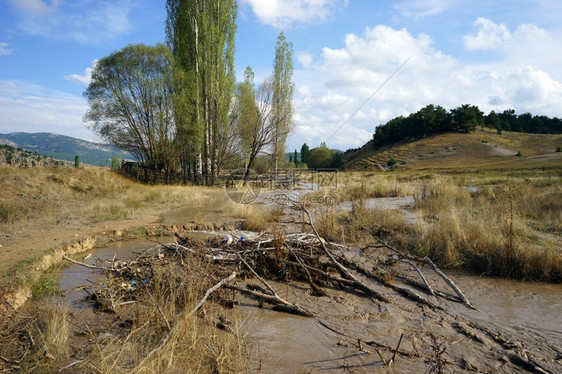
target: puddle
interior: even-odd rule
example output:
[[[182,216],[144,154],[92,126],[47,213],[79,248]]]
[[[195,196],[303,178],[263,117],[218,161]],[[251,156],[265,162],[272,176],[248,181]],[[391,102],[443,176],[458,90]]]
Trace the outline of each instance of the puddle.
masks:
[[[89,296],[85,289],[91,287],[95,281],[106,275],[103,271],[88,268],[75,264],[71,264],[62,271],[59,281],[59,288],[64,294],[69,307],[76,309],[91,308],[91,305],[85,302],[85,297]],[[135,257],[140,253],[156,245],[156,243],[143,240],[135,241],[117,241],[106,247],[97,248],[90,252],[89,257],[81,262],[93,265],[97,259],[102,260],[110,260],[114,257],[118,259],[130,259]]]

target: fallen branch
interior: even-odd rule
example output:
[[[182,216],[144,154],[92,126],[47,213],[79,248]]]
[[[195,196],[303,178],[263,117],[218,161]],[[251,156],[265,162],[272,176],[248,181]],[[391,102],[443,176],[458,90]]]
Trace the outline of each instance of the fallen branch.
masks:
[[[110,268],[106,268],[101,266],[91,265],[81,262],[75,260],[63,254],[62,259],[70,262],[87,268],[105,271],[110,272],[118,272],[121,270]]]
[[[476,310],[476,309],[469,301],[461,291],[443,272],[427,257],[426,258],[425,256],[424,261],[430,265],[437,274],[443,278],[448,285],[454,290],[465,305],[466,305],[470,308]]]
[[[360,290],[368,296],[372,296],[382,301],[390,303],[391,301],[388,297],[367,286],[361,287],[362,283],[358,285],[356,281],[335,276],[328,273],[320,269],[315,268],[308,265],[304,265],[306,269],[312,272],[320,275],[334,282],[342,284],[349,287],[356,288]],[[288,263],[297,265],[297,263],[291,261],[287,261]]]
[[[282,311],[286,312],[290,309],[292,314],[296,314],[307,317],[313,317],[313,314],[305,310],[294,304],[290,303],[276,295],[272,295],[248,289],[233,285],[225,285],[225,288],[230,289],[249,295],[267,302],[276,306],[282,305],[286,308],[277,308],[278,311]]]
[[[435,296],[435,293],[425,277],[417,266],[411,262],[407,260],[403,260],[402,262],[406,263],[413,267],[417,272],[424,283],[426,288],[430,294],[431,296]]]
[[[306,266],[300,258],[295,252],[292,248],[288,247],[291,253],[296,259],[299,264],[304,270],[306,274],[313,293],[314,295],[319,296],[324,296],[326,295],[324,291],[319,288],[314,282],[309,271]]]
[[[350,279],[353,283],[353,287],[357,288],[380,299],[382,301],[389,302],[389,299],[383,296],[379,293],[373,290],[368,286],[363,283],[356,278],[346,267],[336,260],[332,253],[328,249],[325,244],[325,242],[320,236],[314,224],[310,213],[302,203],[292,202],[292,209],[305,213],[308,218],[308,224],[312,229],[324,252],[330,259],[336,268],[344,278]]]
[[[428,257],[421,258],[421,257],[410,255],[403,252],[389,245],[380,239],[376,239],[385,247],[391,250],[399,255],[400,257],[416,261],[422,263],[426,263],[430,265],[433,269],[455,292],[466,306],[472,309],[476,310],[476,309],[465,296],[461,291]]]
[[[273,288],[260,276],[257,273],[242,257],[238,252],[237,254],[238,258],[242,261],[247,268],[253,273],[256,278],[262,282],[267,288],[275,297],[279,298],[279,297]]]

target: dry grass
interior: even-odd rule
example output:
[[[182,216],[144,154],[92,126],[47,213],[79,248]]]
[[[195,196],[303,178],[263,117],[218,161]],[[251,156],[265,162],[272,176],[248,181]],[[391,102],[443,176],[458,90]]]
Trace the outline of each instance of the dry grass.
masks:
[[[372,241],[373,234],[421,256],[428,256],[442,266],[462,268],[481,274],[514,278],[562,282],[562,255],[560,248],[562,233],[562,183],[559,177],[544,176],[539,172],[533,177],[522,178],[499,175],[482,175],[430,176],[426,175],[394,176],[372,174],[358,179],[357,175],[341,176],[348,181],[341,191],[331,191],[352,200],[352,212],[342,212],[324,207],[317,207],[317,228],[328,240],[362,243]],[[404,191],[415,196],[416,203],[413,209],[419,217],[418,221],[412,224],[407,223],[402,212],[395,210],[366,209],[365,199],[385,195],[372,193],[380,190],[380,185],[386,185],[391,196],[401,196],[392,191]],[[316,194],[330,194],[323,191]]]
[[[174,263],[168,263],[154,269],[151,285],[138,294],[139,300],[129,312],[131,325],[125,334],[115,334],[114,338],[105,341],[98,339],[86,359],[80,366],[96,373],[158,373],[162,372],[173,373],[230,373],[243,371],[245,363],[245,347],[243,338],[238,334],[237,327],[233,324],[231,333],[219,330],[214,326],[225,311],[216,304],[208,301],[200,314],[179,321],[177,317],[184,309],[190,309],[195,305],[207,288],[216,282],[211,275],[215,273],[208,264],[193,256],[184,266]],[[165,346],[149,360],[143,361],[150,351],[156,347],[175,323],[179,326]]]
[[[2,338],[0,342],[0,352],[4,359],[8,373],[10,368],[15,372],[51,373],[68,361],[70,352],[70,316],[68,308],[61,300],[53,298],[47,298],[32,307],[32,313],[21,313],[10,319],[2,321]]]
[[[436,178],[429,186],[429,192],[424,198],[419,200],[416,206],[424,218],[423,224],[417,225],[407,246],[420,255],[427,255],[443,264],[454,266],[462,266],[478,273],[523,279],[544,280],[558,282],[562,281],[562,255],[556,247],[562,234],[562,187],[559,182],[548,182],[541,178],[530,180],[511,179],[491,186],[485,184],[475,187],[472,192],[455,184],[448,178]]]
[[[115,308],[116,314],[98,313],[96,317],[83,321],[78,310],[72,313],[56,298],[45,299],[27,311],[18,313],[12,321],[4,321],[0,346],[0,355],[18,366],[21,372],[47,373],[58,372],[67,365],[75,364],[65,372],[98,373],[234,373],[244,372],[246,365],[247,349],[244,337],[234,318],[214,300],[219,297],[228,298],[226,290],[215,291],[197,314],[183,319],[178,318],[182,311],[192,309],[206,291],[223,276],[197,255],[184,258],[184,264],[163,261],[154,268],[149,284],[135,293],[136,303]],[[145,360],[149,352],[153,350],[177,323],[178,327],[168,341],[158,353]],[[106,292],[119,292],[121,280],[109,278],[102,286]],[[225,332],[217,328],[218,318],[225,323],[225,317],[232,319]]]
[[[0,229],[15,230],[30,225],[52,226],[70,222],[74,219],[97,221],[130,218],[140,209],[157,206],[163,209],[169,209],[184,204],[190,204],[212,206],[216,196],[224,195],[223,190],[191,186],[147,186],[131,181],[120,175],[105,169],[95,168],[78,169],[68,168],[45,168],[23,169],[2,166],[0,170],[0,188],[3,192],[0,198]]]
[[[271,226],[278,222],[284,211],[283,206],[261,206],[249,204],[243,205],[232,203],[234,205],[233,209],[238,212],[240,217],[245,218],[242,227],[245,230],[257,232],[261,232],[271,228]]]

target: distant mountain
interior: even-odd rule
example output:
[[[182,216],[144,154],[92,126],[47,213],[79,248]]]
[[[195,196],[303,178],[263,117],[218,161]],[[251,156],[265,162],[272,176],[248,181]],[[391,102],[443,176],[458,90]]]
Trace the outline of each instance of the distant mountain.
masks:
[[[25,149],[34,152],[54,158],[74,162],[76,154],[78,155],[81,163],[83,163],[100,166],[106,166],[113,156],[117,155],[121,158],[128,159],[135,159],[132,155],[126,152],[121,151],[111,146],[87,141],[67,136],[50,133],[28,133],[16,132],[18,133],[0,134],[0,144],[4,144]]]

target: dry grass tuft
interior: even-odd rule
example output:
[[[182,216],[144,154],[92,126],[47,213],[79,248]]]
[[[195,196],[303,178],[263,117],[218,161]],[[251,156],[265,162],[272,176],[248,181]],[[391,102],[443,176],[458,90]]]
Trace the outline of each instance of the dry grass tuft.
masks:
[[[339,212],[321,207],[316,209],[317,219],[316,227],[327,240],[362,243],[372,241],[372,235],[383,238],[420,256],[428,256],[442,266],[462,268],[481,274],[522,279],[562,282],[562,253],[560,249],[560,238],[562,234],[562,185],[559,178],[544,176],[521,178],[482,175],[464,176],[441,176],[381,177],[375,174],[360,176],[351,174],[340,178],[348,183],[339,191],[319,191],[314,194],[336,193],[352,201],[351,212]],[[395,210],[369,210],[365,202],[367,198],[389,195],[394,196],[413,192],[416,202],[413,208],[419,218],[414,224],[407,223],[402,212]]]
[[[211,275],[215,273],[208,264],[193,254],[183,265],[173,262],[154,267],[149,287],[145,287],[136,295],[139,299],[130,312],[130,326],[125,334],[116,334],[114,339],[107,342],[98,340],[82,366],[93,372],[106,373],[153,373],[157,372],[182,373],[197,373],[204,372],[223,373],[238,372],[245,364],[245,345],[235,326],[228,332],[217,329],[216,324],[224,311],[218,304],[207,302],[199,314],[179,321],[176,317],[184,310],[190,310],[198,301],[207,288],[211,287],[216,281]],[[143,360],[160,342],[175,324],[180,324],[166,345],[148,360]],[[218,296],[226,291],[218,291]]]
[[[562,281],[562,254],[554,250],[556,241],[554,238],[562,233],[560,229],[560,199],[562,199],[562,190],[559,185],[550,185],[539,187],[540,183],[532,187],[533,183],[513,180],[488,186],[478,187],[472,193],[466,188],[460,187],[450,180],[439,178],[428,187],[429,193],[417,202],[416,208],[424,218],[423,224],[417,225],[408,243],[409,248],[419,255],[428,256],[444,265],[464,267],[476,272],[484,274],[522,279],[544,280],[558,282]]]
[[[16,320],[4,322],[0,344],[0,356],[16,364],[22,372],[44,373],[61,372],[105,373],[234,373],[243,372],[246,364],[247,350],[244,336],[234,317],[217,302],[221,299],[228,299],[230,294],[224,289],[215,291],[195,316],[178,319],[183,311],[192,309],[198,302],[206,290],[225,276],[197,255],[186,255],[183,261],[163,260],[153,266],[149,283],[138,286],[137,290],[132,291],[135,304],[114,307],[112,315],[99,310],[95,318],[89,318],[85,321],[80,320],[80,312],[75,312],[77,316],[72,315],[59,299],[51,298],[42,302],[34,309],[17,314]],[[123,293],[121,283],[124,279],[109,279],[101,286],[105,293]],[[179,326],[164,346],[148,359],[148,355],[175,325]],[[216,328],[220,320],[223,329]],[[61,369],[72,364],[67,371]]]
[[[60,299],[49,298],[41,301],[34,308],[32,313],[22,312],[14,315],[11,319],[2,321],[2,338],[0,342],[0,353],[5,360],[7,368],[11,367],[16,372],[51,373],[56,371],[68,361],[70,353],[70,316],[68,308]]]

